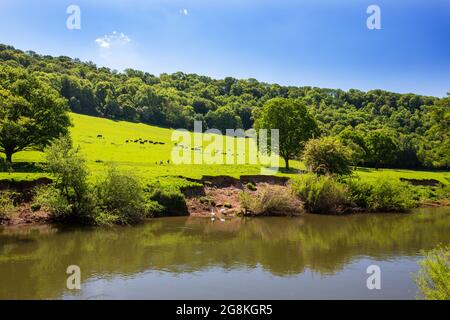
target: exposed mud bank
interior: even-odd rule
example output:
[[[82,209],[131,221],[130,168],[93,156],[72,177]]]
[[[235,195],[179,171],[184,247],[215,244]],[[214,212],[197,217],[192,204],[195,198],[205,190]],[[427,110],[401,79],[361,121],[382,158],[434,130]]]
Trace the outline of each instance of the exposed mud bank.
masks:
[[[14,213],[10,217],[6,219],[0,220],[0,226],[8,226],[29,225],[44,224],[51,223],[51,220],[47,211],[39,210],[34,211],[31,207],[30,203],[21,203],[16,209]]]
[[[31,203],[33,196],[33,189],[40,186],[51,184],[53,181],[47,178],[39,178],[39,179],[28,181],[0,180],[0,191],[7,191],[13,193],[13,199],[15,207],[16,207],[13,213],[6,218],[0,220],[0,225],[5,226],[27,225],[32,224],[43,224],[51,222],[50,221],[49,213],[42,210],[33,210]]]
[[[252,190],[248,189],[245,185],[232,185],[221,187],[211,186],[205,185],[201,196],[187,197],[186,200],[189,213],[190,216],[205,217],[209,217],[218,219],[222,219],[245,215],[272,216],[291,216],[303,213],[303,203],[293,196],[288,199],[291,204],[293,209],[288,212],[280,206],[278,211],[276,207],[268,212],[257,214],[248,211],[243,205],[241,199],[241,194],[245,192],[254,202],[261,201],[261,197],[266,193],[290,194],[291,192],[288,186],[284,185],[274,185],[266,183],[257,183],[252,185]]]

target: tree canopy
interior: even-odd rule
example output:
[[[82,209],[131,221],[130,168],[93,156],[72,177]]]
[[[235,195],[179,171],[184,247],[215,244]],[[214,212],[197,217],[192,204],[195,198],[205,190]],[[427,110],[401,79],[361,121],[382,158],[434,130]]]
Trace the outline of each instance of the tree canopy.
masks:
[[[309,112],[305,104],[299,99],[274,98],[266,102],[258,116],[255,125],[255,129],[279,129],[279,154],[285,161],[286,169],[289,169],[289,160],[298,156],[308,140],[319,134],[318,126],[315,120]]]
[[[448,100],[409,93],[402,94],[379,90],[362,91],[355,89],[345,90],[310,87],[285,86],[261,82],[254,79],[237,79],[230,77],[223,79],[215,79],[205,76],[180,72],[156,76],[144,71],[128,69],[121,72],[64,56],[56,57],[40,55],[31,51],[24,52],[0,43],[0,65],[2,69],[2,105],[11,104],[23,105],[18,109],[29,108],[22,104],[34,103],[22,95],[22,84],[32,80],[39,83],[39,89],[50,93],[52,98],[44,103],[54,101],[58,106],[62,98],[72,111],[89,115],[140,122],[167,127],[192,129],[194,120],[203,121],[205,128],[233,129],[241,127],[246,130],[253,127],[266,102],[274,98],[295,99],[300,101],[314,117],[321,132],[328,136],[335,136],[346,130],[353,131],[366,139],[371,131],[388,130],[396,138],[395,155],[377,166],[398,167],[433,167],[448,168]],[[361,155],[360,164],[371,165],[373,158],[369,159],[369,153]]]
[[[31,75],[25,70],[1,66],[0,64],[0,152],[5,153],[7,162],[11,162],[14,153],[27,149],[38,149],[42,150],[52,139],[67,133],[70,121],[67,113],[68,109],[64,100],[59,95],[57,91],[46,81],[37,77],[36,75]]]

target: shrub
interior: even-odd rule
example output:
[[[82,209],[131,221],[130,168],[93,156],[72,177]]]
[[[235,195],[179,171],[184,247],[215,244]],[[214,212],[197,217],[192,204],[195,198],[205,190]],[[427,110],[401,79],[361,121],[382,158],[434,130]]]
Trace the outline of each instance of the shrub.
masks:
[[[350,193],[350,198],[355,205],[376,212],[398,212],[405,211],[414,206],[413,194],[408,184],[394,179],[380,178],[372,182],[362,182],[358,180],[351,180],[347,182]]]
[[[305,204],[306,209],[310,212],[315,213],[338,213],[343,211],[348,204],[348,190],[346,186],[329,176],[317,176],[313,174],[306,174],[292,181],[292,190]]]
[[[6,219],[10,218],[13,213],[15,208],[11,193],[9,192],[0,192],[0,220]]]
[[[251,211],[253,204],[253,198],[250,193],[244,191],[239,194],[239,199],[242,209],[244,209],[244,215]]]
[[[450,300],[450,245],[445,246],[440,246],[424,254],[425,258],[419,262],[421,269],[415,277],[415,280],[423,297],[428,300]]]
[[[262,189],[258,195],[254,196],[245,191],[240,194],[241,207],[245,210],[244,214],[261,215],[275,215],[277,214],[286,215],[298,213],[302,211],[301,203],[294,197],[294,195],[288,192],[284,188],[273,186],[267,186]]]
[[[100,224],[109,224],[113,223],[126,224],[134,223],[143,220],[147,214],[147,208],[145,204],[145,200],[142,187],[139,181],[131,175],[126,175],[113,168],[109,168],[106,177],[97,184],[95,188],[96,202],[96,221]]]
[[[156,202],[160,205],[159,209],[154,212],[154,216],[174,216],[187,215],[188,211],[184,195],[179,191],[174,189],[157,187],[151,191],[149,199]],[[152,208],[155,208],[154,203]]]
[[[373,184],[356,179],[350,179],[344,182],[348,185],[349,195],[349,199],[356,207],[367,209],[369,206],[369,199],[371,196],[373,188]]]
[[[94,205],[92,195],[92,189],[88,183],[88,171],[85,159],[79,153],[79,149],[72,148],[70,137],[65,136],[52,142],[50,146],[45,149],[45,154],[46,164],[43,166],[55,177],[55,190],[48,189],[49,195],[53,197],[52,199],[47,201],[46,205],[49,206],[49,210],[54,213],[55,217],[59,219],[68,219],[74,221],[85,223],[93,223]],[[67,213],[64,208],[70,208]],[[55,201],[61,201],[60,205]]]
[[[71,218],[72,212],[72,208],[67,198],[63,196],[59,189],[52,185],[42,186],[36,187],[34,193],[35,193],[32,204],[32,208],[38,208],[42,209],[50,214],[50,217],[56,220],[67,220]]]
[[[308,170],[314,173],[322,175],[330,174],[343,175],[347,175],[351,173],[351,165],[353,161],[352,150],[343,144],[337,139],[333,137],[326,137],[318,139],[313,139],[309,140],[305,147],[303,155]]]

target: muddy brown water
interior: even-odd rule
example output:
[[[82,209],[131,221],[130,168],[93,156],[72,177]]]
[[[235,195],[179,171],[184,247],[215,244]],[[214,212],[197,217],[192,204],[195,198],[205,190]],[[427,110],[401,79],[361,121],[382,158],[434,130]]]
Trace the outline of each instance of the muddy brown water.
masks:
[[[138,226],[105,228],[73,228],[50,226],[0,228],[0,299],[7,299],[333,299],[416,299],[417,289],[412,276],[418,271],[418,261],[422,258],[421,250],[431,249],[439,243],[450,244],[450,208],[420,208],[409,214],[390,214],[335,216],[308,215],[295,218],[266,218],[236,219],[224,222],[201,218],[184,217],[155,219]],[[66,270],[69,265],[78,265],[81,271],[81,290],[69,290],[66,285],[67,277]],[[381,289],[368,290],[366,283],[368,277],[367,268],[376,264],[381,270]]]

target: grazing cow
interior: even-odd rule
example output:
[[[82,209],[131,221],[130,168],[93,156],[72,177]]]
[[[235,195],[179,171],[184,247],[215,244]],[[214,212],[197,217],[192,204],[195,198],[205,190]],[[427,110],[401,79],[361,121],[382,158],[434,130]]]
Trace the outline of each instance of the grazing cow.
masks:
[[[125,143],[129,143],[129,140],[126,140]]]
[[[97,135],[97,138],[103,138],[103,136],[101,135]]]
[[[134,144],[135,143],[139,142],[139,140],[134,140]]]

